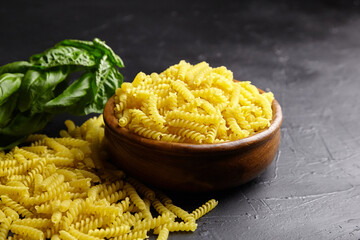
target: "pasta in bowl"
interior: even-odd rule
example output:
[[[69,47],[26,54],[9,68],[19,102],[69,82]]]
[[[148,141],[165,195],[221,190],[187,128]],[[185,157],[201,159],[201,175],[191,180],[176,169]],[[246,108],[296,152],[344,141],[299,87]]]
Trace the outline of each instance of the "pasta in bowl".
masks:
[[[170,67],[162,73],[147,75],[139,72],[132,83],[124,83],[109,100],[104,109],[105,135],[108,141],[109,150],[116,164],[133,176],[157,187],[174,190],[199,192],[218,190],[237,186],[249,181],[259,175],[273,160],[277,152],[280,141],[280,128],[282,121],[281,107],[273,97],[272,93],[266,93],[247,82],[233,80],[232,73],[223,67],[217,68],[211,68],[204,62],[193,66],[181,60],[180,63]],[[188,66],[185,70],[183,65]]]

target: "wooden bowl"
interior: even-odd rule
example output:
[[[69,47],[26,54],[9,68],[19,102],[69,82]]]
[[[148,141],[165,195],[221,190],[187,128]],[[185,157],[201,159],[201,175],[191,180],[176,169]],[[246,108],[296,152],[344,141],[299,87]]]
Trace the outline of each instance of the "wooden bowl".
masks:
[[[116,164],[128,174],[140,180],[144,183],[150,185],[163,189],[175,191],[200,192],[206,192],[225,189],[241,185],[253,179],[265,170],[274,158],[278,150],[280,141],[280,128],[282,121],[282,111],[278,102],[275,99],[272,104],[273,116],[270,127],[252,136],[242,139],[229,142],[214,144],[200,144],[172,143],[144,138],[118,126],[118,121],[114,115],[114,109],[115,105],[114,96],[109,99],[104,109],[105,133],[110,153],[112,157],[112,161]]]

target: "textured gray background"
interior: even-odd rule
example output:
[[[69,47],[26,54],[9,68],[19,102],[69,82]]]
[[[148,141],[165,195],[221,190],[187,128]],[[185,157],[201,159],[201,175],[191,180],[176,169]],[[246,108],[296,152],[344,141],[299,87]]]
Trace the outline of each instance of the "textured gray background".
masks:
[[[62,39],[71,38],[90,40],[96,37],[106,41],[124,60],[126,68],[122,70],[126,81],[131,81],[137,72],[159,72],[182,59],[195,63],[205,60],[213,66],[225,65],[233,71],[236,79],[249,80],[258,87],[272,91],[282,107],[284,116],[281,145],[278,155],[270,167],[258,178],[244,186],[224,192],[190,196],[186,194],[169,193],[177,204],[191,211],[210,197],[220,200],[218,207],[200,220],[197,232],[189,234],[170,234],[171,239],[360,239],[360,126],[359,122],[360,56],[360,1],[272,1],[94,1],[6,1],[0,5],[0,65],[17,60],[26,59],[31,55],[50,47]],[[44,131],[50,135],[55,135],[64,127],[63,122],[69,115],[59,115]],[[86,118],[70,117],[79,123]]]

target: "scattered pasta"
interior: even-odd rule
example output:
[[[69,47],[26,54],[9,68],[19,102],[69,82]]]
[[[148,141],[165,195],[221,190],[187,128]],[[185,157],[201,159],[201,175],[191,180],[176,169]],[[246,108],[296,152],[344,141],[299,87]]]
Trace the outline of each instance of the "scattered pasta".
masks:
[[[121,170],[117,170],[106,161],[101,161],[107,156],[103,149],[104,125],[102,116],[89,119],[83,125],[78,127],[70,119],[65,122],[67,129],[60,132],[61,138],[50,138],[45,135],[29,135],[27,146],[17,147],[6,153],[0,151],[0,239],[132,239],[146,239],[151,234],[157,234],[159,239],[168,239],[169,232],[180,231],[194,231],[197,227],[196,220],[216,206],[217,201],[212,200],[190,213],[175,205],[170,198],[160,191],[152,189],[133,178],[127,176]]]
[[[137,134],[146,138],[171,142],[200,143],[215,143],[227,141],[233,141],[253,135],[269,127],[272,119],[272,102],[274,98],[272,92],[260,93],[257,88],[248,81],[233,81],[233,73],[225,67],[212,68],[205,62],[192,65],[182,60],[178,64],[171,66],[160,74],[154,73],[150,75],[140,72],[131,83],[125,82],[116,91],[114,112],[119,122],[119,127],[124,127]]]

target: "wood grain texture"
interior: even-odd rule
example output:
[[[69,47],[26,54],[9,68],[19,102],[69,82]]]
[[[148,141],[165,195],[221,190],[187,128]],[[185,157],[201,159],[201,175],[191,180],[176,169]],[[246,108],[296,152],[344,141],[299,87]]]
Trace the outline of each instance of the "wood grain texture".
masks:
[[[273,113],[273,119],[269,128],[254,135],[240,140],[216,144],[198,144],[174,143],[159,141],[142,137],[129,131],[128,129],[119,127],[118,122],[114,114],[114,110],[115,104],[113,95],[106,105],[104,111],[105,131],[105,135],[108,141],[109,151],[113,156],[112,160],[129,174],[147,183],[160,188],[179,191],[204,192],[225,189],[241,185],[253,179],[266,169],[266,168],[273,160],[278,150],[280,141],[280,128],[282,121],[282,113],[281,108],[278,102],[274,100],[272,105]]]

